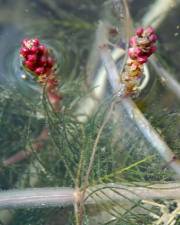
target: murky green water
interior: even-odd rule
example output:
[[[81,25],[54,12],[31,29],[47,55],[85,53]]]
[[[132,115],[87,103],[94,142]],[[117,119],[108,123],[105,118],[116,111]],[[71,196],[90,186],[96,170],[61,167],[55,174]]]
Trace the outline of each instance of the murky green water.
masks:
[[[40,187],[82,187],[96,136],[104,120],[106,112],[109,107],[109,93],[110,87],[107,83],[103,96],[97,96],[93,94],[93,83],[99,73],[102,64],[98,54],[98,49],[94,49],[99,21],[118,27],[120,32],[119,36],[111,37],[111,42],[120,46],[125,46],[123,15],[123,8],[114,9],[111,1],[106,2],[98,0],[70,0],[66,1],[46,0],[31,1],[27,0],[0,0],[0,147],[1,159],[0,174],[0,186],[1,190]],[[114,183],[119,182],[153,182],[176,181],[175,173],[166,164],[148,141],[127,114],[124,109],[120,108],[114,112],[104,129],[98,145],[91,176],[89,180],[92,185],[101,181]],[[58,63],[58,77],[60,81],[59,89],[63,96],[62,107],[62,114],[58,115],[47,108],[42,98],[43,89],[34,81],[21,79],[23,72],[19,57],[19,49],[21,40],[26,37],[31,38],[36,37],[53,49]],[[180,154],[179,150],[180,144],[179,138],[180,116],[179,100],[176,94],[167,88],[166,84],[158,76],[150,64],[148,69],[153,79],[149,80],[148,89],[143,91],[142,97],[135,100],[138,106],[149,121],[178,158]],[[174,78],[179,82],[179,56],[180,40],[179,5],[178,1],[173,1],[171,8],[157,29],[159,38],[157,55],[160,61]],[[0,224],[22,225],[64,225],[76,224],[72,206],[68,207],[15,209],[0,211]],[[105,224],[109,220],[113,224],[124,225],[129,223],[125,220],[113,220],[114,213],[119,218],[117,211],[123,216],[122,207],[118,205],[120,212],[113,204],[109,206],[97,205],[97,210],[92,207],[87,208],[84,224]],[[154,1],[136,1],[129,1],[130,11],[132,15],[134,28],[141,25],[142,18],[147,13]],[[4,164],[5,160],[20,151],[25,149],[31,152],[30,156],[21,161],[8,166]],[[45,127],[49,127],[49,138],[43,141],[43,149],[36,151],[34,147],[34,141]],[[106,176],[118,168],[122,169],[147,158],[148,160],[122,172],[118,175],[106,181]],[[81,123],[75,119],[77,111],[83,114],[88,111],[87,122]],[[144,224],[149,224],[150,218],[143,215],[139,223]],[[110,214],[107,209],[111,208],[114,212]],[[138,219],[133,220],[138,224]],[[148,159],[153,155],[154,159]],[[130,220],[132,215],[128,215]]]

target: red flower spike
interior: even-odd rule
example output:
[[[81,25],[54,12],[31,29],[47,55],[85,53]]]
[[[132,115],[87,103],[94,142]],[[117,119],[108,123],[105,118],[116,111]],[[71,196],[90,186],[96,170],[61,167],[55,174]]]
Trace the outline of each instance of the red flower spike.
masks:
[[[130,46],[132,47],[137,45],[137,40],[136,36],[132,36],[134,37],[131,37],[130,42]]]
[[[47,63],[47,57],[43,55],[42,55],[39,60],[39,64],[42,66],[45,66]]]
[[[142,33],[143,35],[144,29],[141,27],[139,27],[138,29],[137,27],[136,34],[138,37],[141,37]]]
[[[136,94],[138,90],[139,81],[142,79],[143,69],[143,64],[147,62],[149,56],[150,57],[157,49],[157,48],[154,44],[157,40],[158,38],[153,28],[149,26],[145,29],[141,28],[141,27],[136,30],[136,35],[132,37],[131,38],[129,44],[130,44],[130,48],[128,50],[128,56],[129,56],[127,61],[124,73],[122,75],[122,81],[125,87],[125,95],[127,96]]]
[[[37,48],[39,47],[33,46],[30,48],[30,50],[33,54],[37,54],[39,49]]]
[[[157,48],[154,44],[150,49],[151,54],[157,51]]]
[[[136,57],[134,48],[129,48],[128,50],[128,54],[131,59],[137,58]]]
[[[38,75],[40,75],[44,73],[45,71],[46,70],[42,67],[39,67],[35,69],[35,73]]]
[[[50,79],[49,81],[48,79],[47,88],[50,90],[54,89],[54,87],[58,85],[58,83],[56,79]]]
[[[156,42],[158,38],[156,34],[152,33],[154,34],[152,34],[149,36],[149,40],[152,42]]]
[[[34,45],[34,46],[38,47],[40,43],[39,41],[40,40],[36,38],[32,40],[32,41]]]
[[[145,29],[145,33],[148,35],[154,34],[155,32],[155,30],[150,26]]]
[[[131,68],[132,71],[135,71],[138,67],[138,65],[134,63],[133,63],[130,68]]]
[[[140,64],[143,64],[147,62],[148,57],[146,56],[140,56],[142,57],[138,57],[137,60]]]
[[[51,103],[52,104],[57,102],[63,98],[55,93],[51,92],[49,92],[49,99]]]
[[[35,66],[33,62],[27,60],[27,61],[24,62],[25,66],[30,70],[33,71],[35,68]]]
[[[52,72],[51,69],[55,63],[50,54],[48,50],[44,44],[43,46],[37,38],[34,39],[24,39],[22,42],[22,47],[20,50],[20,55],[25,58],[24,59],[23,64],[30,70],[34,73],[38,72],[37,73],[37,75],[43,74],[46,73],[46,76],[50,76],[48,75]]]
[[[46,47],[44,45],[40,45],[39,48],[38,48],[40,53],[43,54],[47,53]]]
[[[37,60],[37,56],[35,55],[28,55],[27,57],[28,61],[33,62],[31,63],[36,63]]]
[[[24,58],[25,57],[29,54],[29,49],[28,49],[25,47],[24,47],[20,49],[20,56],[21,54]]]
[[[53,66],[54,62],[54,60],[50,57],[48,57],[47,62],[48,67],[52,68],[51,67]]]
[[[22,44],[25,48],[26,47],[29,40],[27,39],[23,39]]]
[[[134,52],[136,56],[137,57],[142,55],[142,50],[138,47],[136,48],[134,48]]]
[[[54,108],[56,111],[59,107],[59,105],[61,98],[57,91],[58,81],[55,74],[53,73],[55,72],[53,68],[55,61],[53,57],[53,55],[50,55],[51,51],[49,51],[47,47],[45,45],[41,44],[39,40],[37,38],[33,39],[24,39],[22,42],[22,46],[20,49],[20,54],[23,58],[22,64],[26,67],[24,68],[32,72],[32,76],[36,76],[38,82],[46,87],[46,90],[50,101]]]

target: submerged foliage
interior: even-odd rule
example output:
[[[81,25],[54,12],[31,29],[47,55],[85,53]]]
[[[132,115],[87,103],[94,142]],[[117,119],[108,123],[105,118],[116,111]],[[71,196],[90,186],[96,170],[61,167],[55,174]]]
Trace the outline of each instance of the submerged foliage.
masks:
[[[58,51],[60,84],[59,89],[63,96],[60,112],[54,111],[45,91],[40,94],[35,91],[35,96],[24,96],[22,87],[25,83],[15,88],[10,85],[0,85],[0,136],[1,150],[0,189],[5,190],[40,187],[72,187],[79,198],[72,206],[61,205],[53,208],[48,205],[37,208],[17,209],[0,211],[0,224],[26,225],[33,224],[39,225],[80,224],[88,225],[95,224],[129,225],[142,224],[154,224],[163,213],[159,205],[164,205],[168,208],[171,202],[162,200],[146,202],[130,188],[146,187],[151,184],[175,181],[175,176],[151,145],[142,135],[134,122],[133,117],[129,116],[121,105],[119,97],[112,94],[107,84],[105,97],[98,99],[94,91],[99,87],[90,85],[89,82],[93,77],[85,79],[86,62],[95,28],[93,19],[82,18],[74,12],[74,1],[69,1],[70,12],[66,13],[65,6],[55,1],[47,1],[47,4],[39,1],[40,5],[46,6],[50,12],[55,10],[57,14],[55,19],[51,18],[51,35],[47,32],[49,28],[48,21],[38,20],[32,32],[33,33],[41,23],[40,36],[44,33],[45,40],[49,36],[54,39],[53,46],[57,46]],[[174,132],[174,125],[168,131],[164,127],[160,116],[161,108],[157,107],[158,116],[150,117],[157,106],[152,106],[152,110],[148,111],[151,98],[161,91],[156,86],[157,92],[137,101],[137,103],[157,129],[162,129],[163,134],[167,135],[169,143],[178,150],[178,141],[171,141],[169,132]],[[123,21],[126,16],[123,1],[108,2],[115,15],[114,20]],[[6,160],[23,149],[26,154],[22,161],[7,164]],[[98,67],[93,70],[95,74],[99,73],[100,62],[94,62]],[[37,140],[43,134],[43,131],[48,131],[48,135]],[[172,125],[171,115],[168,115],[166,120]],[[96,1],[92,1],[91,6],[96,8]],[[61,6],[60,14],[55,8]],[[112,37],[112,42],[117,42],[116,37]],[[28,92],[30,88],[26,82]],[[122,42],[127,39],[122,37]]]

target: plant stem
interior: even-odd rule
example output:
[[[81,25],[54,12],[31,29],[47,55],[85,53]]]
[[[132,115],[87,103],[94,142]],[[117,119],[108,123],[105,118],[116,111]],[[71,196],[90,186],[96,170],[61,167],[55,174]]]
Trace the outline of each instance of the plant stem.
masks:
[[[88,189],[87,195],[86,196],[86,200],[85,204],[96,204],[101,202],[106,202],[110,200],[113,201],[113,200],[119,202],[127,201],[128,200],[122,196],[127,196],[129,200],[137,200],[162,199],[162,200],[179,199],[180,197],[180,183],[168,183],[166,184],[155,184],[155,185],[139,184],[137,185],[142,185],[141,187],[137,186],[130,186],[121,184],[110,184],[98,185]],[[96,194],[92,197],[91,197],[94,193]],[[103,198],[100,197],[103,195]],[[98,200],[97,197],[94,196],[98,196]],[[103,194],[102,192],[103,189]]]
[[[169,12],[170,11],[176,8],[180,1],[176,0],[175,1],[169,0],[163,1],[165,0],[158,0],[154,3],[152,4],[148,10],[148,11],[142,19],[141,24],[144,26],[152,25],[155,28],[159,27],[164,20],[167,16]]]
[[[99,130],[94,143],[90,159],[86,174],[84,180],[82,193],[80,197],[79,205],[79,209],[78,213],[79,217],[79,221],[80,221],[78,225],[81,225],[83,222],[84,203],[84,199],[89,182],[89,177],[91,173],[95,157],[98,143],[99,143],[100,138],[103,130],[109,120],[112,113],[112,111],[115,103],[114,100],[111,104],[110,108]]]
[[[20,151],[11,156],[2,162],[3,166],[6,167],[21,161],[27,158],[32,155],[34,151],[38,152],[42,150],[44,145],[45,145],[45,141],[47,141],[48,137],[48,128],[45,127],[37,138],[33,141],[32,146],[32,148],[30,148],[23,150]]]
[[[166,162],[172,162],[169,164],[174,171],[179,175],[180,175],[180,164],[178,160],[171,160],[175,157],[173,152],[164,141],[143,115],[138,108],[133,102],[133,101],[128,98],[123,96],[121,92],[123,91],[122,86],[121,82],[120,84],[120,79],[117,72],[116,66],[113,60],[109,50],[103,46],[103,50],[100,51],[102,60],[106,68],[107,72],[107,76],[114,92],[114,93],[118,93],[118,88],[120,93],[119,97],[123,106],[126,110],[129,116],[149,142],[159,153]]]
[[[164,200],[173,199],[180,199],[180,183],[174,183],[158,184],[150,185],[143,183],[132,186],[116,184],[108,183],[110,184],[97,185],[88,189],[86,193],[85,200],[86,205],[99,203],[106,202],[114,200],[118,202],[128,201],[122,196],[128,196],[128,199],[133,200],[139,200],[160,199]],[[0,209],[9,208],[39,207],[43,208],[46,207],[59,207],[71,205],[75,204],[76,201],[75,196],[75,190],[71,188],[62,188],[31,188],[22,190],[18,190],[4,191],[0,192]],[[98,198],[97,200],[95,196],[91,197],[95,193]],[[103,195],[103,197],[100,196]]]
[[[160,63],[158,63],[158,60],[154,55],[153,58],[150,59],[150,62],[152,66],[156,72],[159,76],[163,84],[165,84],[175,95],[179,100],[180,98],[180,85],[176,79],[173,77],[175,77],[174,75],[169,73],[167,70],[162,67]]]
[[[52,206],[54,207],[72,205],[74,204],[74,189],[70,188],[28,188],[30,189],[18,190],[4,191],[0,192],[0,208],[15,208],[34,207],[48,207]]]
[[[180,164],[178,160],[171,160],[173,159],[175,155],[173,152],[166,143],[151,125],[138,108],[132,100],[127,98],[128,99],[123,99],[122,102],[123,105],[130,117],[136,124],[137,126],[149,142],[159,153],[166,162],[172,162],[169,164],[174,171],[179,175],[180,175]]]

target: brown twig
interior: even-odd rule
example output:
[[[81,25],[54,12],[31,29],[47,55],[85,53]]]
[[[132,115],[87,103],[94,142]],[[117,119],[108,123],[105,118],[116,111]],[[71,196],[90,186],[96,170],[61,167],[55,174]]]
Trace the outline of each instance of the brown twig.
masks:
[[[22,150],[9,157],[8,159],[3,160],[2,164],[4,168],[5,167],[9,166],[24,160],[30,157],[33,153],[34,152],[38,152],[42,150],[45,144],[48,139],[48,129],[46,126],[41,132],[39,136],[35,139],[30,147],[24,150]],[[60,110],[60,102],[62,98],[60,94],[57,93],[57,90],[52,89],[48,87],[46,91],[47,91],[47,96],[52,108],[55,112],[59,112]]]
[[[37,152],[41,151],[45,143],[45,142],[48,138],[48,128],[44,128],[38,137],[33,141],[32,146],[33,147],[23,150],[22,150],[11,156],[7,159],[2,162],[3,166],[6,167],[14,164],[26,159],[32,155],[34,151]]]

